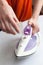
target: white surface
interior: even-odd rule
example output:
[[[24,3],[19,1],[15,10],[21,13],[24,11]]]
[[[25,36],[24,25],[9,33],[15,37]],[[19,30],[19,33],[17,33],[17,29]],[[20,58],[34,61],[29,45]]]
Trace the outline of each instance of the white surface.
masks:
[[[36,53],[30,56],[25,57],[21,59],[16,59],[15,54],[14,56],[14,51],[15,45],[18,41],[18,36],[19,36],[20,39],[20,36],[18,35],[15,35],[15,36],[7,34],[3,32],[0,32],[0,65],[43,65],[43,16],[40,16],[38,20],[40,28],[40,42],[41,40],[40,45]]]

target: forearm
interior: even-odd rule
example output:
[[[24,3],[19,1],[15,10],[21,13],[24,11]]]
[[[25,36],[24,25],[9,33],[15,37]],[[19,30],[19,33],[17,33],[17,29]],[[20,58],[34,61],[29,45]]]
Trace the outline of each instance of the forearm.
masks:
[[[33,12],[32,18],[33,18],[37,19],[41,10],[43,4],[43,0],[36,0],[36,1]]]

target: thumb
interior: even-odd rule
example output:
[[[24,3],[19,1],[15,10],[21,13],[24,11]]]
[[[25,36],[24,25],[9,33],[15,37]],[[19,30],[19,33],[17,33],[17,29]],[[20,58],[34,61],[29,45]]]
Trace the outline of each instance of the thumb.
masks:
[[[33,18],[31,18],[30,20],[29,18],[28,24],[32,26],[33,22]]]
[[[28,24],[31,26],[32,24],[32,22],[30,20]]]

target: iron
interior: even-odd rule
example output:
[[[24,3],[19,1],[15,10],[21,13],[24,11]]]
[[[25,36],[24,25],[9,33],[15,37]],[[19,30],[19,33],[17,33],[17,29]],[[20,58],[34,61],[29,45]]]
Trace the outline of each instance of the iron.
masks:
[[[24,28],[23,33],[23,34],[20,40],[17,44],[15,49],[15,53],[17,57],[25,56],[29,55],[33,53],[37,50],[39,43],[39,34],[37,33],[33,35],[32,34],[32,29],[30,25],[28,25]]]

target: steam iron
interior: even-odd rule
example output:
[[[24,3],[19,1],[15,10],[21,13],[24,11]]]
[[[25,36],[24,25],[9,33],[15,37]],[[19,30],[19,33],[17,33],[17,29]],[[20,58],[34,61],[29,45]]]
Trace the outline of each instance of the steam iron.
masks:
[[[20,40],[16,46],[15,51],[16,56],[18,57],[25,56],[29,55],[33,53],[37,50],[39,43],[39,34],[37,33],[33,35],[32,34],[32,29],[30,25],[28,25],[24,28],[23,33],[23,34]]]

